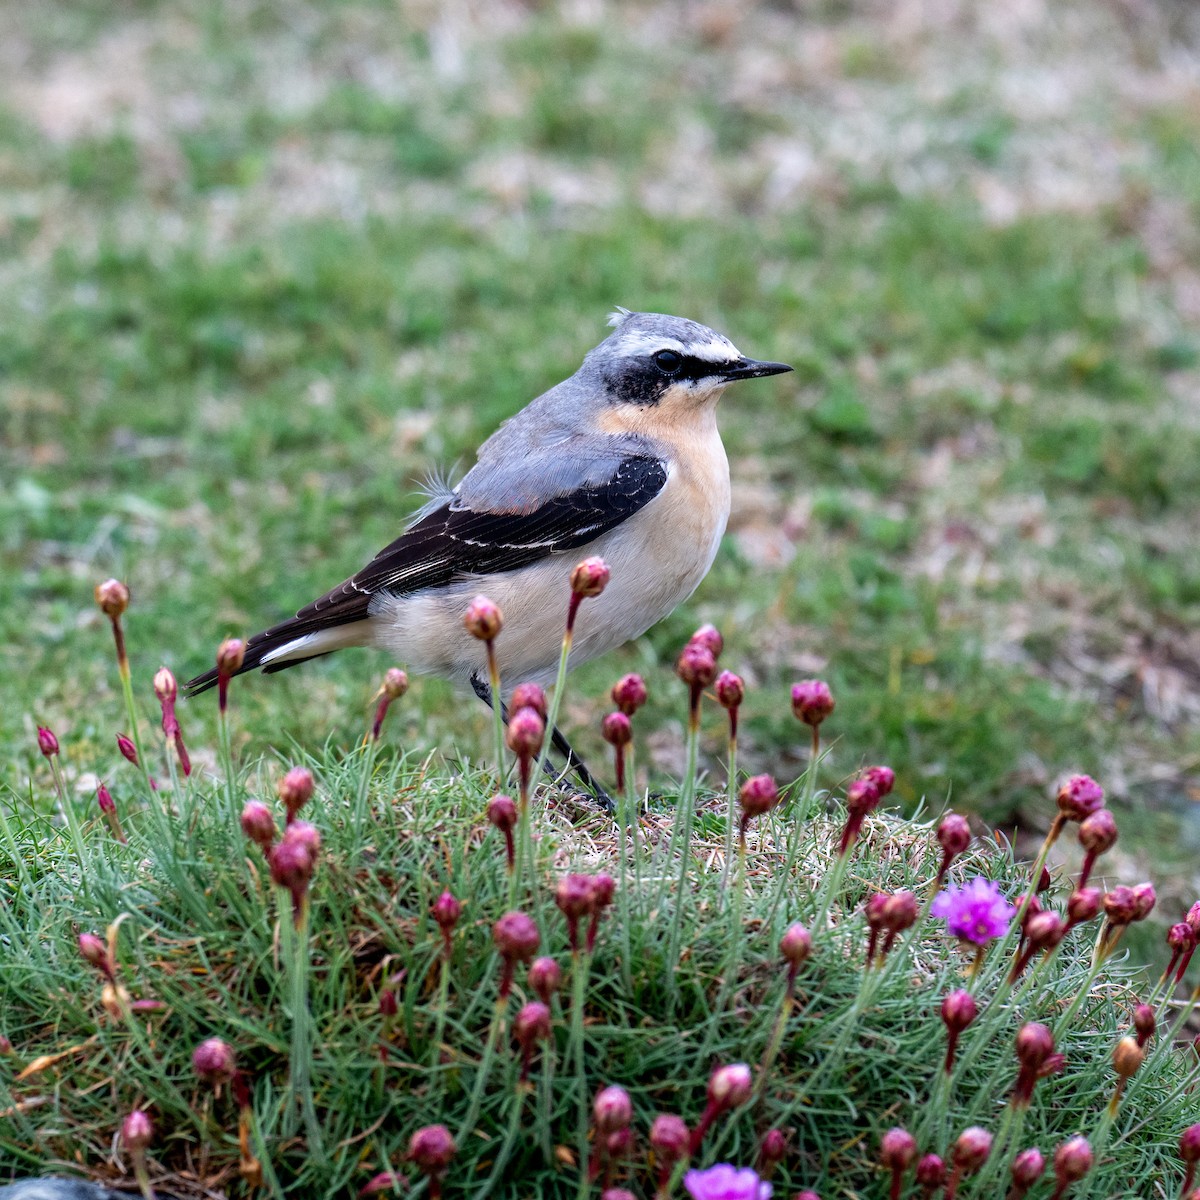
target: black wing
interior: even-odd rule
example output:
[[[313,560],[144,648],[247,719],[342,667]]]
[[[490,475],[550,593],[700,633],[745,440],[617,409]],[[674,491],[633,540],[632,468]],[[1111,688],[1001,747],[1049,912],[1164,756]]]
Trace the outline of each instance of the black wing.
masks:
[[[528,513],[473,511],[457,497],[422,517],[350,579],[299,611],[296,616],[249,639],[241,672],[257,668],[268,653],[300,637],[367,618],[372,597],[381,592],[402,595],[469,577],[519,569],[547,558],[580,549],[632,516],[661,491],[667,479],[667,465],[652,455],[634,455],[621,460],[609,479],[548,500]],[[186,686],[194,694],[215,684],[215,669],[195,678]],[[303,660],[296,659],[265,666],[264,671],[282,670]]]

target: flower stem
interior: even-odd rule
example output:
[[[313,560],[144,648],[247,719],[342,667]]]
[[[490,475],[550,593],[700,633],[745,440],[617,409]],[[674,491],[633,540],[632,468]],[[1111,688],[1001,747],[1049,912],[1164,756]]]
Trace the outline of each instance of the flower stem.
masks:
[[[486,643],[493,722],[493,731],[495,743],[497,778],[497,788],[503,788],[505,775],[505,744],[503,718],[503,705],[499,671],[495,648],[494,639],[489,639]]]
[[[467,1114],[461,1126],[456,1142],[461,1145],[470,1137],[479,1114],[487,1081],[491,1068],[508,1004],[507,995],[497,997],[483,1053],[473,1087]]]
[[[722,891],[727,887],[734,849],[734,832],[737,819],[737,738],[734,723],[735,717],[731,714],[730,734],[728,742],[727,798],[725,853],[722,875]]]
[[[585,951],[576,951],[574,955],[569,1040],[567,1058],[573,1061],[579,1098],[577,1121],[577,1139],[580,1179],[579,1198],[586,1196],[589,1186],[587,1164],[589,1160],[588,1139],[588,1102],[589,1098],[584,1060],[584,1011],[587,979],[591,956]]]
[[[58,796],[79,863],[80,882],[86,903],[91,904],[90,869],[81,827],[73,804],[67,793],[61,770],[56,757],[51,757],[50,763],[56,791]]]
[[[699,728],[699,705],[693,703],[687,738],[687,766],[671,836],[670,849],[673,853],[678,843],[680,857],[679,876],[668,937],[667,970],[672,993],[677,995],[676,971],[683,910],[685,906],[688,868],[691,856],[691,839],[694,815],[695,780],[698,758]],[[668,876],[664,869],[664,882]]]
[[[540,779],[547,757],[561,707],[565,685],[568,661],[573,638],[573,627],[569,623],[563,637],[558,668],[546,722],[546,735],[531,774],[534,780]]]
[[[302,1112],[309,1152],[323,1158],[322,1134],[313,1103],[311,1077],[312,1035],[308,997],[309,955],[308,927],[309,923],[309,902],[307,892],[302,899],[299,910],[294,916],[292,897],[289,889],[277,888],[281,938],[290,976],[292,1030],[286,1128],[294,1131],[297,1108]]]

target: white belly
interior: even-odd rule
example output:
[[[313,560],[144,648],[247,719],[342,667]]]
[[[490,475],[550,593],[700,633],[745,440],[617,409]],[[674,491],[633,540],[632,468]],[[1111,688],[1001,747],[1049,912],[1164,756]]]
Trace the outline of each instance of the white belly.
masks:
[[[465,683],[473,673],[487,674],[484,647],[462,629],[462,614],[472,598],[483,593],[500,606],[506,620],[496,646],[505,692],[523,680],[547,684],[555,677],[569,599],[569,576],[574,566],[587,555],[599,554],[611,568],[611,580],[602,596],[581,602],[571,660],[578,665],[640,635],[692,594],[712,565],[728,518],[730,497],[727,461],[714,424],[699,453],[688,453],[689,471],[672,464],[662,491],[632,518],[587,546],[500,577],[476,578],[402,597],[380,596],[371,607],[372,641],[415,671],[439,674]]]

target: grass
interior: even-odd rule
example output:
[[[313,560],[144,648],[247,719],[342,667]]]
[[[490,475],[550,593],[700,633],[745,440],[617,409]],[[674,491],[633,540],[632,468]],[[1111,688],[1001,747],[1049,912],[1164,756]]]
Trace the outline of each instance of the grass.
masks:
[[[209,666],[220,637],[266,627],[353,571],[399,530],[429,469],[463,467],[495,424],[575,368],[614,303],[682,313],[715,324],[750,354],[793,362],[795,374],[729,394],[720,415],[732,466],[736,507],[715,567],[695,597],[642,640],[578,671],[565,716],[573,740],[594,759],[606,684],[628,669],[653,673],[700,620],[716,620],[754,689],[743,718],[742,765],[798,776],[806,751],[783,697],[790,681],[821,673],[840,702],[825,782],[845,781],[869,754],[894,765],[905,812],[956,806],[1034,846],[1058,778],[1082,768],[1102,778],[1121,817],[1122,844],[1105,862],[1107,884],[1162,872],[1161,914],[1177,919],[1197,892],[1200,564],[1193,531],[1199,449],[1192,219],[1200,207],[1196,110],[1175,66],[1191,52],[1184,29],[1122,26],[1107,5],[1067,2],[1029,32],[932,20],[884,24],[859,6],[615,6],[604,23],[535,8],[442,14],[371,4],[287,4],[36,4],[4,15],[6,40],[25,66],[0,80],[0,655],[10,701],[0,708],[0,777],[18,818],[46,837],[46,783],[33,734],[39,721],[60,733],[71,794],[90,800],[96,771],[109,775],[120,692],[96,646],[108,633],[88,602],[95,581],[113,574],[132,584],[131,647],[139,698],[162,660],[184,678]],[[359,738],[382,661],[350,654],[239,689],[236,752],[244,764],[321,751],[323,770]],[[436,680],[419,680],[393,719],[397,745],[470,764],[489,743],[488,724]],[[666,684],[652,687],[641,783],[671,793],[681,766],[682,725]],[[181,705],[185,733],[198,748],[218,744],[212,704]],[[701,759],[719,775],[721,736],[706,732]],[[1136,943],[1139,957],[1162,957],[1160,928]],[[135,801],[130,781],[111,779],[120,806]]]
[[[584,1002],[578,1069],[568,989],[554,1002],[554,1085],[549,1086],[543,1049],[525,1090],[508,1036],[483,1055],[499,971],[490,926],[511,903],[502,842],[482,817],[496,779],[488,772],[385,743],[381,752],[292,746],[284,758],[242,757],[231,786],[202,768],[185,781],[150,735],[147,765],[164,783],[156,793],[108,747],[73,752],[72,768],[112,778],[129,843],[116,842],[91,804],[78,803],[79,839],[50,817],[50,774],[40,769],[28,799],[10,798],[3,924],[10,951],[0,983],[4,1030],[16,1050],[0,1080],[0,1160],[10,1172],[53,1166],[115,1181],[121,1168],[106,1152],[121,1116],[134,1106],[150,1111],[157,1130],[149,1161],[155,1185],[198,1196],[206,1188],[242,1194],[234,1101],[193,1076],[191,1050],[209,1036],[228,1041],[251,1085],[252,1153],[267,1166],[267,1194],[346,1196],[380,1171],[404,1169],[407,1141],[417,1127],[439,1119],[455,1133],[459,1150],[446,1179],[450,1195],[518,1195],[582,1196],[580,1163],[593,1152],[576,1115],[603,1085],[622,1085],[633,1097],[635,1148],[617,1174],[637,1189],[652,1187],[644,1140],[653,1114],[668,1111],[697,1122],[710,1069],[733,1060],[757,1064],[755,1101],[718,1120],[698,1160],[752,1163],[765,1130],[784,1128],[790,1144],[776,1183],[832,1195],[875,1194],[884,1186],[874,1153],[883,1130],[898,1123],[914,1129],[924,1150],[945,1148],[969,1122],[996,1128],[1017,1068],[1010,1044],[1021,1021],[1056,1022],[1083,987],[1093,938],[1083,929],[1010,996],[999,984],[1006,956],[997,950],[975,986],[983,1014],[961,1041],[961,1071],[948,1095],[935,1086],[946,1042],[936,1005],[961,980],[966,959],[935,922],[902,939],[886,968],[864,973],[864,901],[877,890],[910,888],[924,901],[940,854],[929,825],[888,816],[871,818],[839,887],[831,871],[841,805],[807,820],[788,805],[750,829],[746,898],[734,911],[721,869],[725,819],[719,796],[702,792],[686,890],[676,888],[669,802],[659,801],[642,821],[641,886],[625,875],[628,926],[609,908],[588,968],[569,952],[566,927],[549,894],[569,869],[617,871],[610,820],[552,788],[535,800],[541,951],[558,959]],[[245,799],[269,799],[289,762],[310,766],[319,787],[301,815],[319,828],[324,846],[309,894],[312,1129],[296,1132],[288,1065],[298,1010],[288,966],[292,906],[236,823]],[[1107,1059],[1145,982],[1117,956],[1058,1041],[1069,1067],[1041,1085],[1018,1144],[1049,1147],[1080,1130],[1094,1137],[1114,1079]],[[1191,1068],[1174,1049],[1134,1079],[1091,1187],[1097,1196],[1132,1196],[1175,1184],[1179,1130],[1200,1115],[1195,1096],[1176,1094]],[[814,927],[814,955],[799,971],[796,1006],[775,1061],[768,1052],[785,987],[778,940],[794,919]],[[101,976],[78,955],[76,935],[112,927],[117,979],[132,1001],[158,1001],[152,1013],[104,1012]],[[983,872],[1015,896],[1028,872],[1003,846],[981,842],[953,869],[955,879]],[[453,939],[446,1007],[438,987],[440,936],[428,909],[443,888],[465,901]],[[679,909],[683,953],[671,962],[670,917]],[[531,995],[520,967],[510,1013]],[[395,992],[396,1017],[380,1016],[380,996]],[[246,689],[234,685],[232,711],[237,729]],[[813,782],[803,777],[792,790],[792,807]],[[522,881],[517,905],[537,912]],[[1051,897],[1061,906],[1068,885],[1061,879]]]

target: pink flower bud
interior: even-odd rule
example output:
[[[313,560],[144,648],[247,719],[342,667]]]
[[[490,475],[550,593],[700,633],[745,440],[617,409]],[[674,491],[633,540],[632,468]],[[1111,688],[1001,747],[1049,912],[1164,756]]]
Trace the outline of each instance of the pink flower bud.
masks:
[[[40,752],[48,759],[60,754],[59,742],[53,732],[48,728],[39,726],[37,730],[37,741]]]
[[[115,803],[106,785],[102,781],[97,788],[97,798],[98,804],[102,812],[107,815],[115,813],[116,809]]]
[[[81,933],[78,938],[78,947],[84,960],[111,978],[114,973],[114,967],[109,955],[107,944],[97,935],[90,933]]]
[[[507,832],[515,828],[518,818],[517,806],[511,797],[503,794],[498,794],[489,801],[487,815],[489,822],[502,832]]]
[[[750,1068],[745,1064],[737,1063],[719,1067],[712,1073],[708,1086],[708,1099],[713,1105],[722,1110],[739,1107],[750,1098],[752,1091],[752,1078]]]
[[[1085,817],[1080,823],[1078,833],[1079,842],[1089,854],[1098,855],[1106,852],[1117,842],[1118,834],[1115,818],[1109,809],[1100,809]]]
[[[398,1012],[398,1000],[395,991],[389,988],[384,990],[379,996],[378,1007],[379,1015],[386,1019],[396,1016]]]
[[[596,1095],[593,1105],[593,1115],[597,1129],[603,1133],[609,1133],[628,1128],[632,1120],[632,1107],[629,1095],[623,1088],[614,1085],[606,1087]]]
[[[812,950],[812,938],[808,930],[801,924],[797,922],[788,926],[780,940],[779,947],[781,955],[793,970],[797,969],[810,957]]]
[[[814,727],[818,726],[834,711],[835,701],[830,688],[823,680],[811,679],[794,684],[791,690],[792,709],[795,716],[804,723]]]
[[[646,684],[639,674],[627,674],[614,685],[611,692],[612,701],[619,710],[629,716],[634,715],[646,702],[648,694]]]
[[[303,847],[314,865],[319,855],[321,847],[321,837],[319,831],[310,823],[296,819],[292,824],[287,826],[284,833],[284,841],[293,843]]]
[[[915,1138],[906,1130],[900,1127],[893,1127],[884,1134],[880,1143],[879,1162],[887,1169],[903,1171],[910,1165],[915,1157],[917,1148]]]
[[[947,866],[956,857],[964,852],[970,844],[971,836],[969,825],[965,817],[955,813],[947,813],[942,819],[937,828],[936,837],[943,850]]]
[[[469,634],[478,640],[489,642],[497,637],[503,626],[503,616],[499,607],[485,596],[477,596],[468,606],[463,617],[463,625]]]
[[[215,1085],[230,1081],[236,1068],[234,1053],[228,1044],[219,1038],[213,1037],[202,1042],[195,1048],[192,1058],[193,1069],[204,1082]]]
[[[1185,922],[1180,922],[1169,927],[1166,937],[1168,947],[1177,952],[1188,950],[1196,945],[1196,936],[1189,925]]]
[[[866,769],[863,776],[866,780],[874,785],[880,799],[891,793],[894,787],[895,779],[894,771],[889,766],[877,765]]]
[[[232,676],[243,666],[246,648],[244,642],[237,638],[227,638],[219,646],[216,658],[216,663],[218,674],[227,678]]]
[[[1180,1136],[1179,1143],[1179,1154],[1185,1164],[1195,1164],[1200,1163],[1200,1122],[1186,1128]]]
[[[153,679],[153,689],[160,702],[164,704],[173,704],[177,698],[177,684],[173,673],[164,665],[156,673]]]
[[[448,890],[444,890],[433,903],[430,911],[435,921],[441,929],[444,936],[448,936],[454,929],[461,915],[462,905]]]
[[[936,1154],[931,1153],[925,1155],[918,1161],[915,1172],[916,1182],[923,1188],[931,1191],[944,1186],[947,1178],[947,1172],[942,1158]]]
[[[135,745],[130,738],[120,732],[115,735],[119,751],[123,757],[132,764],[137,766],[139,761]]]
[[[153,1125],[148,1115],[143,1110],[135,1109],[125,1117],[121,1127],[121,1140],[128,1151],[134,1155],[140,1154],[151,1144],[153,1137]]]
[[[527,914],[515,910],[506,913],[494,923],[492,933],[494,943],[501,956],[510,962],[527,962],[535,955],[540,942],[540,936],[535,923]]]
[[[394,1191],[398,1188],[402,1189],[406,1184],[405,1177],[391,1171],[386,1171],[375,1174],[357,1193],[360,1199]]]
[[[719,631],[710,622],[698,627],[689,640],[689,645],[697,645],[709,650],[715,660],[719,658],[724,648],[723,638]]]
[[[114,620],[120,617],[127,609],[130,599],[129,589],[123,582],[111,578],[96,585],[94,592],[95,601],[105,615]]]
[[[1060,812],[1069,820],[1081,821],[1099,809],[1103,805],[1104,792],[1098,783],[1088,775],[1076,775],[1071,777],[1062,785],[1057,795],[1057,802]]]
[[[1185,920],[1196,934],[1198,939],[1200,939],[1200,901],[1196,901],[1189,909],[1186,915]]]
[[[594,904],[593,882],[590,876],[575,873],[561,878],[556,887],[555,904],[568,919],[577,919],[591,912]]]
[[[1135,920],[1137,909],[1137,899],[1132,888],[1125,885],[1119,885],[1103,896],[1103,906],[1108,919],[1114,926],[1126,925]]]
[[[1156,904],[1156,892],[1152,883],[1144,882],[1134,886],[1133,890],[1135,902],[1134,921],[1140,921],[1146,918],[1154,908]]]
[[[1057,1147],[1053,1159],[1056,1178],[1060,1186],[1083,1178],[1091,1168],[1093,1160],[1092,1150],[1086,1138],[1078,1135],[1069,1139]]]
[[[587,598],[596,597],[603,592],[611,577],[610,569],[603,559],[597,556],[591,556],[578,563],[571,572],[570,581],[571,590],[574,595]]]
[[[980,1169],[990,1155],[993,1138],[988,1131],[980,1127],[968,1127],[957,1139],[952,1150],[952,1164],[964,1174],[970,1174]]]
[[[545,734],[545,721],[534,709],[526,707],[512,713],[507,724],[506,742],[510,750],[520,758],[531,758],[540,752]]]
[[[603,719],[601,727],[602,736],[606,742],[615,747],[628,745],[632,739],[632,727],[629,717],[620,711],[615,711],[606,715]]]
[[[1098,915],[1102,902],[1102,894],[1099,889],[1087,887],[1078,889],[1071,894],[1067,902],[1067,913],[1070,924],[1075,925],[1088,922]]]
[[[715,660],[710,650],[697,643],[689,643],[680,655],[676,665],[676,671],[681,680],[696,692],[712,684],[716,674]]]
[[[549,1005],[551,997],[560,989],[562,981],[562,971],[555,959],[548,957],[538,957],[531,965],[529,971],[529,985],[545,1005]]]
[[[299,841],[285,839],[272,847],[269,853],[268,862],[271,878],[276,885],[287,889],[292,892],[294,898],[299,898],[307,887],[312,877],[314,866],[312,856],[307,847]]]
[[[779,1128],[772,1128],[765,1133],[761,1141],[759,1151],[760,1173],[769,1172],[786,1157],[788,1149],[786,1135]]]
[[[1119,1040],[1113,1051],[1112,1061],[1115,1072],[1123,1079],[1127,1079],[1133,1076],[1141,1066],[1145,1058],[1145,1051],[1135,1038],[1127,1036]]]
[[[1035,1147],[1019,1152],[1013,1159],[1010,1170],[1014,1186],[1024,1192],[1033,1186],[1041,1177],[1045,1170],[1045,1160],[1039,1149]]]
[[[548,1040],[551,1030],[551,1014],[547,1004],[537,1001],[530,1001],[521,1008],[514,1019],[513,1030],[515,1038],[524,1049],[530,1049],[535,1042]]]
[[[6,1035],[0,1034],[0,1057],[8,1057],[15,1054],[15,1050],[11,1041]]]
[[[649,1142],[655,1153],[657,1165],[664,1167],[669,1167],[689,1153],[690,1132],[686,1124],[680,1117],[670,1114],[659,1114],[652,1123],[649,1135]]]
[[[283,776],[278,785],[278,794],[291,819],[313,795],[315,788],[315,781],[311,771],[303,767],[293,767]]]
[[[1156,1010],[1151,1006],[1146,1004],[1138,1004],[1133,1010],[1133,1024],[1139,1044],[1144,1045],[1156,1034],[1157,1024]]]
[[[1018,1033],[1016,1041],[1016,1055],[1022,1065],[1034,1068],[1040,1067],[1054,1051],[1054,1038],[1049,1028],[1041,1023],[1029,1022],[1022,1026]]]
[[[718,702],[725,708],[731,710],[737,709],[743,703],[745,692],[745,685],[741,677],[730,671],[722,671],[715,681],[715,692]]]
[[[260,801],[249,801],[243,808],[240,819],[242,829],[247,838],[256,844],[265,852],[269,851],[274,842],[276,834],[275,819],[270,809]]]
[[[739,800],[745,821],[760,816],[769,812],[779,802],[779,793],[775,782],[770,775],[763,774],[749,778],[743,784],[739,793]]]
[[[915,922],[919,912],[919,907],[913,892],[901,890],[887,897],[883,906],[882,917],[883,927],[893,934],[901,932],[911,927]]]
[[[407,1157],[424,1172],[431,1175],[443,1172],[454,1158],[457,1149],[454,1139],[445,1125],[435,1124],[418,1129],[410,1138]]]
[[[611,1187],[606,1189],[602,1192],[600,1200],[637,1200],[633,1193],[626,1189],[618,1187]]]
[[[596,909],[602,910],[611,904],[615,895],[616,883],[612,876],[605,872],[601,872],[592,877],[592,884],[593,904]]]
[[[382,685],[382,691],[388,700],[396,700],[402,698],[407,692],[409,688],[409,679],[406,672],[402,669],[394,667],[388,669],[385,673]]]
[[[548,706],[546,694],[537,683],[526,682],[517,685],[512,694],[510,705],[510,711],[515,712],[523,708],[531,708],[545,721],[548,714]]]
[[[872,812],[878,804],[881,798],[877,788],[872,782],[866,779],[856,779],[850,783],[847,789],[846,803],[849,813],[860,818]]]
[[[1028,944],[1027,948],[1035,952],[1053,948],[1060,943],[1065,933],[1065,925],[1057,914],[1051,911],[1046,911],[1037,914],[1026,923],[1024,932]]]
[[[977,1003],[970,993],[962,989],[952,991],[943,999],[940,1010],[942,1019],[948,1029],[956,1033],[962,1032],[975,1020],[978,1012]]]

